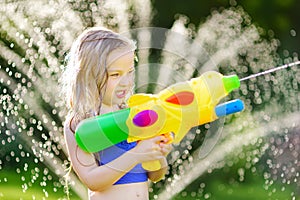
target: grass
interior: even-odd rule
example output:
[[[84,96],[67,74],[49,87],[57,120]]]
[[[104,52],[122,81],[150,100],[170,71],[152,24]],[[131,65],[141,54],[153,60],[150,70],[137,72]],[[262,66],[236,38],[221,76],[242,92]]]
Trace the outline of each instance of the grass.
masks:
[[[248,200],[289,200],[293,199],[293,187],[281,184],[275,182],[266,189],[265,187],[265,179],[258,173],[246,173],[248,174],[243,181],[237,181],[231,173],[224,175],[224,171],[220,170],[216,170],[214,173],[205,175],[197,180],[189,186],[182,192],[172,199],[179,200],[183,199],[188,200],[206,199],[215,200],[241,200],[239,199]],[[0,200],[27,200],[31,199],[36,200],[63,200],[68,199],[63,187],[58,180],[53,180],[45,182],[42,177],[38,177],[34,182],[34,178],[27,175],[21,175],[12,170],[10,171],[1,170],[0,177]],[[72,191],[70,191],[70,200],[79,200],[80,198]],[[205,187],[201,187],[199,186],[205,182]],[[299,199],[297,195],[294,200]],[[284,190],[282,189],[284,185]]]
[[[266,187],[264,178],[261,174],[257,173],[252,173],[247,176],[242,182],[236,180],[232,177],[228,178],[225,174],[225,180],[222,171],[218,171],[212,174],[208,174],[204,177],[206,181],[197,180],[189,186],[182,192],[172,199],[177,200],[183,199],[188,200],[206,199],[213,200],[277,200],[291,200],[295,194],[293,186],[284,184],[278,182],[274,182],[273,184]],[[206,183],[204,187],[200,188],[202,182]],[[295,196],[295,199],[299,199],[299,196]],[[206,180],[209,179],[209,181]]]
[[[64,186],[60,184],[58,180],[44,181],[42,177],[34,178],[28,178],[28,174],[22,175],[18,174],[14,171],[5,170],[1,170],[0,177],[0,200],[30,200],[28,199],[36,200],[61,200],[68,199],[66,194],[64,191]],[[81,199],[72,191],[70,191],[70,199],[75,200]]]

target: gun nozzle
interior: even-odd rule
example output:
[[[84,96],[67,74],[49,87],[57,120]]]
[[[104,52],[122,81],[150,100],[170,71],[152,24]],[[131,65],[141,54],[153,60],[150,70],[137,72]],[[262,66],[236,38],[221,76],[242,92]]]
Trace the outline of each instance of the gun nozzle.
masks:
[[[231,91],[240,87],[240,81],[237,75],[231,75],[229,76],[224,76],[222,79],[224,86],[225,89],[227,93],[230,93]]]

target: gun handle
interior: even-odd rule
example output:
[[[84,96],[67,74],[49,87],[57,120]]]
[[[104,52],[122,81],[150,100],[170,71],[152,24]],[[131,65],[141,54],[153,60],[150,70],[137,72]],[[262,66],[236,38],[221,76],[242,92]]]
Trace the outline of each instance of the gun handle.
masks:
[[[151,171],[155,171],[161,169],[161,165],[160,161],[156,160],[157,161],[151,161],[142,163],[142,167],[146,170]],[[167,133],[163,134],[168,140],[167,144],[171,144],[172,143],[174,138],[174,133],[172,132]]]
[[[160,164],[159,160],[155,160],[157,161],[151,161],[142,163],[142,166],[145,170],[150,171],[155,171],[160,169],[161,168],[161,164]]]

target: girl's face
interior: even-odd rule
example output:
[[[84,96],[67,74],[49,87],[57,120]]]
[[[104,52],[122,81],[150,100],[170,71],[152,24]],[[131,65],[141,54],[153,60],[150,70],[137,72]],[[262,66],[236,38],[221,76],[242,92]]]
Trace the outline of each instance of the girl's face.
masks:
[[[108,78],[106,87],[106,91],[103,98],[102,104],[110,107],[120,104],[124,102],[127,95],[132,89],[134,81],[134,53],[131,49],[127,48],[123,48],[112,51],[109,55],[107,59],[108,67],[107,72],[108,70]]]

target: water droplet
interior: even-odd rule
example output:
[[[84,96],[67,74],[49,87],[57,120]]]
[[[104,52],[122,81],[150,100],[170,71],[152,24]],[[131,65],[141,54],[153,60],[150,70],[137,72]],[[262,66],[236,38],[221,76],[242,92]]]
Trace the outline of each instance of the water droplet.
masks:
[[[296,37],[296,32],[293,28],[292,30],[291,28],[290,33],[292,37]]]

